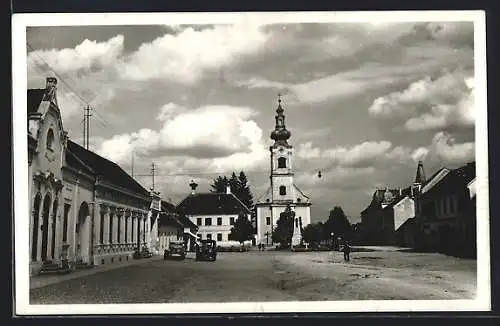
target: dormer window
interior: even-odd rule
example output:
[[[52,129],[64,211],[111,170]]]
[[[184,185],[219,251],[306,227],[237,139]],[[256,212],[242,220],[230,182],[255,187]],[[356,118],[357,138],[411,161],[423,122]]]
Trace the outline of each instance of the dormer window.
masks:
[[[286,158],[284,157],[280,157],[278,160],[278,168],[286,168]]]
[[[284,186],[280,186],[279,189],[279,194],[282,195],[286,195],[286,187]]]
[[[46,144],[46,148],[49,150],[53,151],[54,141],[54,133],[52,129],[49,129],[47,133]]]

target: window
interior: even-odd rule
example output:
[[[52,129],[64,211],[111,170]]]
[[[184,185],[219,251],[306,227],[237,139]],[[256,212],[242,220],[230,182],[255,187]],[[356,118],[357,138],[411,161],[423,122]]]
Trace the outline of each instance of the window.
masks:
[[[282,157],[281,156],[278,160],[278,168],[286,168],[286,158]]]
[[[207,234],[206,236],[207,240],[212,240],[212,234]]]
[[[222,225],[222,218],[220,217],[218,218],[217,219],[217,225],[220,226]]]
[[[266,217],[266,225],[271,225],[271,218],[270,217]]]
[[[63,237],[62,241],[65,242],[67,241],[67,237],[68,221],[68,216],[71,205],[69,204],[64,204],[64,208],[63,223]]]
[[[197,218],[196,222],[197,226],[201,226],[202,224],[202,218]]]
[[[205,226],[211,226],[212,224],[212,218],[205,218]]]
[[[217,241],[222,241],[222,235],[223,234],[219,233],[217,235]]]
[[[53,150],[54,137],[54,133],[52,129],[49,129],[47,133],[46,144],[47,149],[52,150]]]
[[[279,194],[282,195],[286,195],[286,187],[284,186],[280,186],[279,189]]]
[[[230,219],[230,225],[234,225],[235,219],[236,218],[232,217]]]

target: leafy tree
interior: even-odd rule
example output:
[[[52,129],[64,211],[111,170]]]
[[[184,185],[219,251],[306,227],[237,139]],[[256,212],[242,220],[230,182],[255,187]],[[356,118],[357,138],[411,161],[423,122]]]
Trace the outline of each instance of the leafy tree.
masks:
[[[279,243],[286,248],[290,246],[293,233],[295,214],[288,205],[284,212],[281,213],[279,219],[278,219],[276,228],[273,230],[272,237],[273,242]]]
[[[237,241],[241,243],[245,241],[253,239],[253,227],[250,221],[249,221],[245,212],[240,212],[240,213],[231,230],[229,236],[228,236],[230,240]]]
[[[326,223],[325,222],[326,229],[329,234],[333,232],[335,236],[339,236],[344,238],[350,236],[351,230],[351,225],[345,214],[340,206],[336,206],[330,213],[329,217]]]
[[[323,240],[329,239],[326,235],[325,227],[323,223],[321,222],[317,222],[319,223],[311,224],[308,225],[303,229],[302,234],[303,240],[310,244],[313,247],[315,247]]]

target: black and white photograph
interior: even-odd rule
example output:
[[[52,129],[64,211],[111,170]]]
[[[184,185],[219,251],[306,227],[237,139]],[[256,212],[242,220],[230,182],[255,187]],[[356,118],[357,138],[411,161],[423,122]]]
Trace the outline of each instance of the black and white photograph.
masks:
[[[65,14],[17,14],[13,16],[13,80],[15,251],[14,273],[16,314],[36,315],[175,313],[426,311],[490,311],[490,276],[485,17],[481,11],[424,12],[386,12],[309,12]]]

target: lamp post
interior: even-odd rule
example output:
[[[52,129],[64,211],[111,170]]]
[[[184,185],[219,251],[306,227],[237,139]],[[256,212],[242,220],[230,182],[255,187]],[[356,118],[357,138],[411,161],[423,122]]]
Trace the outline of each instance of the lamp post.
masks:
[[[332,250],[336,249],[335,248],[334,241],[334,234],[332,231],[330,234],[332,242]]]

